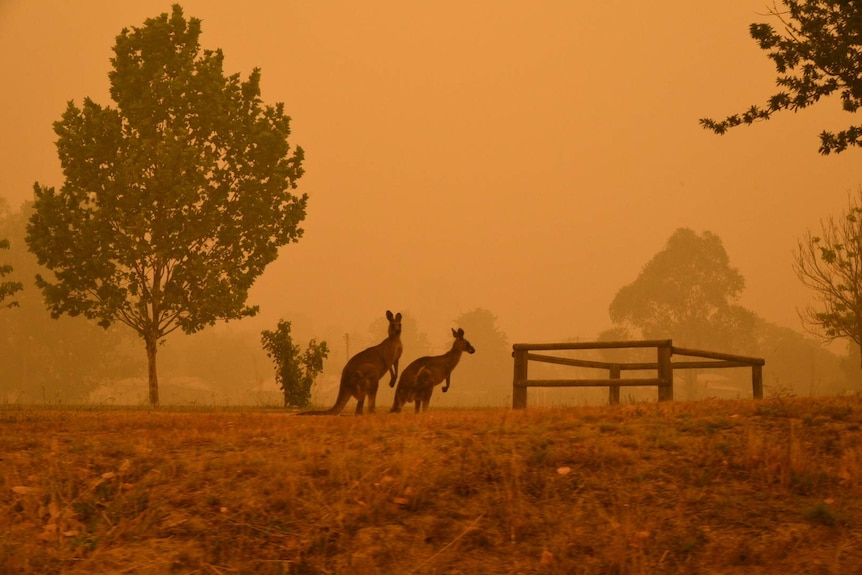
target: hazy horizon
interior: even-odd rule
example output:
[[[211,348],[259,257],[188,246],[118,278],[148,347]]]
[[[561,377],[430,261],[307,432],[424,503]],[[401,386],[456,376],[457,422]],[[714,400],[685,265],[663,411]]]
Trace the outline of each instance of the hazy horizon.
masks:
[[[546,3],[407,3],[384,1],[345,4],[253,1],[242,3],[197,0],[181,2],[186,16],[203,19],[202,48],[223,48],[226,72],[246,75],[260,66],[264,103],[283,102],[292,122],[291,144],[303,146],[307,158],[298,191],[310,195],[304,238],[286,248],[254,286],[249,303],[262,307],[256,325],[273,326],[278,319],[310,318],[316,327],[362,331],[388,309],[411,313],[434,345],[444,344],[455,317],[480,306],[491,311],[511,342],[588,338],[611,326],[607,309],[618,290],[633,280],[679,226],[716,233],[747,283],[740,303],[772,323],[800,330],[797,310],[812,299],[793,274],[790,261],[798,238],[847,206],[847,194],[862,184],[854,168],[858,149],[827,157],[817,154],[819,131],[846,127],[852,120],[836,100],[717,137],[697,125],[700,117],[720,118],[766,100],[775,90],[773,66],[748,34],[748,24],[769,20],[761,1],[741,0],[696,6],[678,1],[652,5]],[[0,4],[0,59],[8,78],[0,97],[0,193],[14,209],[32,197],[32,183],[62,186],[52,127],[70,100],[113,105],[107,93],[110,52],[119,31],[170,10],[170,2],[123,3],[2,0]]]

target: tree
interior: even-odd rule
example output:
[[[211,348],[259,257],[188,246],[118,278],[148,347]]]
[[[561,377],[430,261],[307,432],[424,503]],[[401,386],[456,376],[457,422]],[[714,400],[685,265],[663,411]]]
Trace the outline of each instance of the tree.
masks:
[[[427,333],[420,331],[417,318],[409,312],[403,312],[402,317],[402,331],[400,337],[404,350],[408,355],[400,359],[400,368],[405,367],[409,361],[405,361],[406,357],[413,359],[430,354],[431,346]],[[377,345],[386,335],[389,328],[389,322],[386,317],[379,315],[369,327],[369,345]],[[361,348],[356,348],[355,352],[359,352]]]
[[[797,249],[794,255],[794,270],[802,283],[814,292],[817,304],[808,306],[800,314],[807,329],[828,342],[842,337],[862,346],[862,188],[855,196],[851,196],[848,209],[839,219],[831,218],[821,221],[821,233],[817,237],[809,231],[805,237],[799,240]]]
[[[463,357],[453,377],[453,386],[445,400],[461,396],[469,398],[473,404],[477,402],[489,405],[499,405],[507,403],[506,396],[511,397],[512,381],[512,349],[507,336],[497,325],[498,317],[485,308],[477,308],[459,315],[454,322],[454,327],[463,329],[466,337],[476,350],[475,354]],[[451,344],[451,337],[447,342],[446,350]]]
[[[14,269],[12,265],[6,264],[0,264],[0,309],[16,307],[20,304],[15,300],[5,301],[17,292],[23,289],[23,283],[16,281],[2,281],[2,279],[12,273]],[[0,217],[9,218],[9,213],[8,204],[4,198],[0,198]],[[6,250],[10,250],[10,243],[7,237],[0,239],[0,249]]]
[[[281,103],[264,107],[260,98],[260,72],[257,68],[242,82],[238,74],[225,77],[221,50],[200,50],[201,20],[184,18],[181,7],[174,4],[172,13],[146,20],[142,28],[123,29],[116,41],[109,79],[114,108],[85,99],[81,109],[71,102],[54,128],[65,181],[60,191],[35,183],[35,210],[27,229],[27,243],[40,262],[53,272],[53,277],[39,275],[36,280],[53,315],[83,315],[105,327],[117,322],[130,326],[144,341],[147,356],[150,404],[158,406],[157,345],[175,329],[191,334],[218,321],[256,315],[258,308],[245,305],[250,287],[283,246],[301,238],[307,198],[291,194],[302,174],[303,149],[288,146],[289,122]]]
[[[15,300],[5,301],[17,292],[23,289],[23,283],[15,281],[0,281],[0,308],[7,308],[16,307],[20,304]],[[3,263],[0,267],[0,280],[13,272],[13,266]],[[0,249],[8,250],[10,246],[8,239],[0,239]]]
[[[0,381],[0,402],[17,401],[32,403],[44,401],[65,402],[86,400],[92,390],[108,380],[141,376],[141,369],[132,362],[129,354],[132,334],[118,326],[107,331],[82,318],[62,317],[55,320],[45,308],[41,293],[35,289],[24,289],[14,297],[18,304],[10,313],[0,313],[0,364],[4,374]],[[32,204],[27,202],[16,212],[0,210],[0,237],[9,238],[10,248],[3,258],[15,269],[10,277],[32,286],[32,279],[39,273],[45,273],[45,269],[38,266],[35,256],[27,250],[25,239],[26,225],[33,211]]]
[[[744,288],[744,279],[737,269],[730,266],[729,258],[719,237],[707,231],[700,235],[688,228],[679,228],[671,236],[663,249],[646,264],[637,279],[619,290],[609,308],[611,320],[618,326],[639,332],[647,339],[672,338],[692,347],[721,345],[724,351],[731,351],[733,340],[745,332],[754,320],[754,314],[735,304]]]
[[[782,90],[770,97],[764,106],[752,105],[745,113],[729,115],[721,122],[706,118],[700,120],[701,126],[722,135],[729,129],[742,124],[752,124],[757,121],[770,119],[773,114],[782,110],[796,111],[815,104],[822,98],[839,92],[844,111],[855,113],[862,103],[862,2],[842,0],[781,0],[784,10],[775,7],[768,12],[780,23],[781,31],[766,23],[754,23],[750,25],[750,35],[774,63],[778,76],[776,82]],[[823,154],[840,153],[850,146],[862,146],[862,126],[852,126],[836,133],[824,131],[820,134],[821,144],[819,151]]]
[[[302,353],[300,347],[294,344],[290,331],[291,323],[284,320],[280,320],[275,331],[265,330],[261,332],[263,346],[269,358],[273,359],[276,369],[276,381],[284,393],[284,407],[292,406],[300,408],[309,407],[311,396],[311,388],[316,378],[323,370],[323,364],[328,355],[329,351],[325,340],[318,344],[313,338],[309,343],[306,351]]]

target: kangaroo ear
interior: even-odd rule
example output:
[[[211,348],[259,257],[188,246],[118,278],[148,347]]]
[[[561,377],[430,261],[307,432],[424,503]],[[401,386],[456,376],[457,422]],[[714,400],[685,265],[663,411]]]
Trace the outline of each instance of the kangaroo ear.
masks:
[[[455,329],[453,327],[452,329],[452,333],[453,337],[458,337],[458,335]]]
[[[386,315],[387,319],[391,321],[393,319],[393,315],[391,311],[387,310],[386,313]]]
[[[457,335],[459,338],[463,338],[464,334],[464,330],[461,328],[459,328],[457,332]]]
[[[399,311],[395,316],[395,318],[397,321],[401,321],[402,317],[402,315]]]

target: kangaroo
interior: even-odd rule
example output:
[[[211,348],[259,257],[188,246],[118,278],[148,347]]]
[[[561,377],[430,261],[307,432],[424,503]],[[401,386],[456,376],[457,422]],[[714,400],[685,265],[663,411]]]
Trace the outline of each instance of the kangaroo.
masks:
[[[464,337],[464,330],[459,328],[458,330],[452,329],[452,333],[455,338],[451,350],[442,355],[421,357],[410,363],[403,371],[397,385],[394,402],[391,412],[399,412],[406,403],[415,402],[415,412],[427,411],[430,400],[434,387],[445,379],[446,383],[442,389],[444,393],[448,391],[452,372],[458,363],[463,352],[471,354],[475,353],[475,349]]]
[[[398,375],[398,365],[403,348],[401,340],[401,312],[394,315],[388,310],[385,315],[389,321],[388,337],[379,344],[368,348],[358,353],[349,359],[342,371],[339,390],[335,405],[328,410],[302,412],[298,415],[339,415],[351,397],[357,398],[356,415],[362,415],[366,396],[368,400],[368,413],[374,413],[379,380],[389,371],[391,378],[390,387],[394,385]]]

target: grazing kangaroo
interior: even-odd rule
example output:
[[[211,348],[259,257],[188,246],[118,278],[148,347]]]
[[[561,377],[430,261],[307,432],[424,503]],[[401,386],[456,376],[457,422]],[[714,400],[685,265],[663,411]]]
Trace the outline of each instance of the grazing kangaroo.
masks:
[[[328,410],[302,412],[298,415],[337,415],[342,411],[351,397],[357,398],[356,414],[361,416],[366,396],[368,400],[368,413],[374,413],[379,380],[389,371],[391,378],[390,387],[394,385],[398,375],[398,363],[403,349],[401,339],[401,312],[394,315],[388,310],[385,315],[389,321],[388,337],[379,344],[361,351],[349,359],[342,371],[339,390],[335,405]]]
[[[463,352],[471,354],[475,353],[475,349],[464,337],[464,331],[460,327],[457,331],[452,328],[452,333],[455,338],[451,350],[442,355],[422,357],[410,363],[403,371],[397,385],[394,402],[391,412],[399,412],[406,403],[415,402],[415,412],[427,411],[430,400],[434,387],[445,379],[446,383],[442,389],[444,393],[448,391],[450,384],[451,373],[457,365]]]

